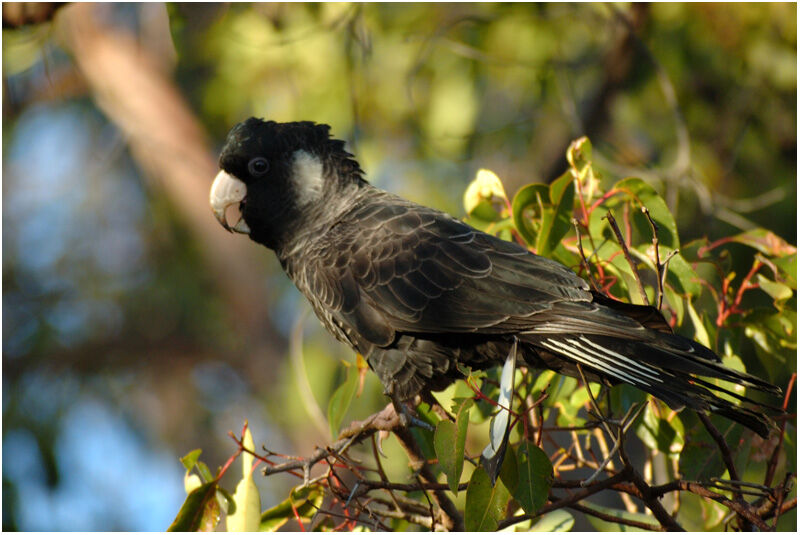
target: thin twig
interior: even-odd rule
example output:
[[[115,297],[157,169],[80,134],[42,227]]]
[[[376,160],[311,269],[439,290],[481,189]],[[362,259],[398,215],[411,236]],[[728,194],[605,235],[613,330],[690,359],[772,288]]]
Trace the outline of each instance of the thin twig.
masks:
[[[373,456],[375,460],[377,469],[382,481],[388,482],[388,478],[383,468],[380,458],[380,454],[378,448],[377,442],[374,433],[371,437],[371,441]],[[391,489],[386,489],[392,500],[392,501],[397,508],[400,509],[397,497]]]
[[[641,498],[657,520],[666,528],[671,531],[684,531],[683,527],[666,511],[656,496],[652,494],[652,487],[645,482],[631,464],[623,444],[619,449],[619,454],[624,466],[630,474],[630,479],[634,484],[641,494]],[[625,433],[624,429],[620,429],[618,439],[622,445]]]
[[[582,245],[582,241],[581,234],[578,221],[576,218],[572,218],[572,222],[576,232],[578,250],[582,260],[582,264],[587,274],[588,279],[592,287],[596,292],[601,293],[600,289],[597,284],[591,271],[590,266],[584,252]]]
[[[771,455],[764,481],[764,486],[768,487],[771,486],[776,470],[779,456],[783,442],[786,424],[786,419],[782,419],[780,427],[780,433],[777,444]],[[787,387],[783,405],[784,412],[787,410],[790,397],[798,375],[794,372],[791,377]]]
[[[603,416],[601,411],[589,386],[589,384],[583,371],[581,363],[576,363],[576,366],[579,373],[584,386],[586,388],[591,404],[593,408],[597,414],[600,421],[602,425],[608,434],[613,438],[614,436],[606,420]]]
[[[705,413],[698,411],[697,415],[719,448],[723,461],[725,464],[731,479],[737,481],[740,479],[734,463],[731,451],[724,438],[712,423],[709,417]],[[734,496],[737,500],[742,500],[741,488],[738,485],[734,484],[735,489]]]
[[[712,499],[723,505],[736,513],[755,525],[759,530],[766,531],[770,531],[769,527],[757,513],[757,509],[745,502],[736,502],[710,490],[700,483],[696,482],[681,480],[677,480],[666,484],[655,487],[650,487],[648,492],[652,496],[657,497],[662,496],[668,492],[672,492],[677,490],[690,492],[699,496]]]
[[[658,232],[659,227],[651,216],[648,208],[642,205],[641,209],[650,224],[653,236],[652,241],[654,249],[655,262],[658,282],[657,291],[657,309],[661,311],[664,293],[663,289],[667,271],[668,262],[677,252],[677,250],[670,252],[662,265],[660,258]]]
[[[418,471],[421,478],[428,483],[437,483],[437,479],[428,466],[409,430],[405,426],[394,430],[394,434],[398,439],[403,447],[412,464]],[[432,495],[442,513],[442,521],[444,528],[452,531],[464,531],[463,519],[458,510],[450,499],[446,495],[444,491],[437,490],[433,490]]]
[[[664,526],[628,519],[604,513],[580,504],[574,504],[566,506],[566,507],[585,514],[599,518],[605,521],[651,531],[667,531]]]
[[[628,480],[630,475],[626,469],[607,479],[595,483],[589,487],[580,490],[560,500],[546,504],[533,515],[528,514],[509,517],[499,522],[497,529],[501,530],[512,525],[541,516],[549,512],[569,506],[579,502],[601,491],[612,487],[616,484]]]
[[[648,306],[649,302],[637,270],[628,248],[610,209],[604,217],[608,220],[615,235],[619,243],[623,253],[631,269],[633,276],[636,281],[643,303]]]

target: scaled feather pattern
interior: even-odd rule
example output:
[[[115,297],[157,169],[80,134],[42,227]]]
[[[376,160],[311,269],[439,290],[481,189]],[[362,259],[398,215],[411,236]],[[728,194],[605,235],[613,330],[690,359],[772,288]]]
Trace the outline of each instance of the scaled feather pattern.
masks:
[[[243,223],[231,228],[224,212],[230,200],[210,199],[216,216],[227,229],[247,233],[251,239],[274,250],[285,272],[310,302],[318,318],[335,337],[363,355],[388,392],[404,400],[424,391],[443,389],[461,376],[457,364],[483,369],[503,364],[516,338],[522,366],[548,369],[577,378],[579,365],[588,379],[608,385],[627,383],[661,399],[671,407],[720,414],[766,436],[772,424],[757,402],[739,406],[714,394],[715,390],[747,402],[745,397],[721,388],[707,379],[719,379],[777,395],[781,390],[757,377],[728,368],[712,350],[673,333],[656,308],[622,303],[592,291],[586,282],[563,265],[471,227],[446,214],[373,187],[364,180],[361,168],[340,140],[331,139],[329,126],[310,122],[280,123],[251,118],[233,127],[221,152],[219,182],[234,181],[237,188],[216,188],[220,191],[246,191],[239,200]]]

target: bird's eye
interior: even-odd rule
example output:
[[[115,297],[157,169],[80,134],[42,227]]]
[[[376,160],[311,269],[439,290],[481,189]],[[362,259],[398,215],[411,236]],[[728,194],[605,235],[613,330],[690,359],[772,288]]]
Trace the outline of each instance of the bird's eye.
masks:
[[[265,158],[261,157],[255,157],[249,161],[248,166],[248,170],[251,175],[255,177],[260,177],[266,174],[269,168],[269,163]]]

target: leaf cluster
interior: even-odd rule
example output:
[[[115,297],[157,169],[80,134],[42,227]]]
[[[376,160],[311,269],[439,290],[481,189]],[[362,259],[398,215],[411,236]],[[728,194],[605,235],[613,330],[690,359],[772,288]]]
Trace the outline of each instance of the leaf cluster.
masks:
[[[726,523],[767,528],[797,504],[790,483],[794,468],[794,423],[779,418],[779,430],[766,442],[726,420],[670,410],[666,405],[624,385],[610,390],[547,371],[515,370],[512,407],[499,406],[499,369],[477,372],[463,368],[464,380],[417,404],[416,415],[423,425],[409,428],[385,421],[393,406],[340,432],[341,425],[358,393],[365,366],[359,356],[359,367],[347,366],[343,381],[330,397],[327,414],[331,435],[340,439],[309,457],[276,462],[275,452],[256,455],[246,436],[236,442],[246,455],[244,476],[233,497],[224,493],[193,453],[183,460],[188,469],[198,468],[203,479],[187,475],[188,500],[175,522],[180,528],[212,527],[227,503],[230,527],[238,525],[270,531],[292,522],[319,530],[438,528],[490,531],[502,528],[551,531],[571,529],[579,512],[597,529],[719,529]],[[612,298],[659,307],[673,328],[717,350],[731,368],[776,370],[781,362],[784,373],[773,373],[773,379],[788,380],[786,372],[796,345],[796,249],[766,229],[756,229],[711,242],[704,239],[681,245],[674,218],[656,189],[640,178],[625,178],[608,186],[592,165],[592,146],[586,137],[572,143],[567,152],[568,170],[550,185],[528,184],[510,198],[495,173],[482,169],[463,195],[467,222],[483,230],[522,244],[534,252],[558,260],[589,279],[596,290]],[[289,473],[303,480],[282,503],[261,512],[254,499],[251,470],[252,455],[267,465],[266,474]],[[512,426],[499,479],[493,484],[476,455],[488,439],[491,419],[505,411]],[[401,482],[387,476],[381,446],[387,435],[400,443],[410,463]],[[733,273],[727,248],[734,244],[752,250],[752,267],[745,275]],[[583,501],[604,489],[619,493],[624,510]],[[632,441],[640,442],[646,453],[636,467],[626,452]],[[245,506],[247,513],[232,513],[232,501]],[[794,386],[789,383],[784,409]],[[728,385],[740,394],[744,388]],[[764,484],[746,483],[760,478]],[[580,491],[560,494],[566,488]]]

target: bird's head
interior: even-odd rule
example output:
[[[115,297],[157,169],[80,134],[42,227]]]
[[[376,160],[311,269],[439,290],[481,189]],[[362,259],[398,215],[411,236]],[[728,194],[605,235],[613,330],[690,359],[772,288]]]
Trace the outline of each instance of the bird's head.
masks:
[[[229,231],[247,234],[255,241],[274,249],[284,243],[293,232],[329,211],[332,200],[340,198],[346,187],[363,183],[359,166],[344,149],[344,142],[330,138],[330,126],[306,121],[283,123],[250,118],[234,126],[229,133],[219,159],[220,170],[210,189],[210,203],[216,219]],[[228,223],[227,208],[238,203],[242,217],[232,225]]]

